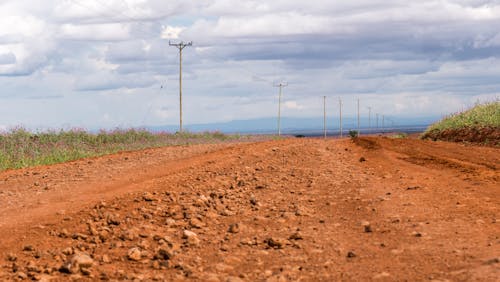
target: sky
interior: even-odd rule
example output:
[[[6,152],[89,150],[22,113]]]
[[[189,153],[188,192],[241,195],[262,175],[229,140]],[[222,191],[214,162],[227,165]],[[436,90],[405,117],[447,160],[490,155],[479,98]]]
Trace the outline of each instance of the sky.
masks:
[[[345,116],[355,116],[359,99],[362,118],[366,120],[369,112],[384,115],[396,122],[401,118],[441,117],[481,102],[493,101],[500,98],[500,1],[474,0],[422,0],[418,1],[368,0],[337,1],[329,0],[107,0],[0,0],[0,130],[21,126],[29,129],[62,128],[104,128],[176,125],[179,121],[179,51],[168,44],[193,41],[193,46],[183,49],[183,124],[217,123],[226,121],[276,117],[278,110],[278,83],[287,82],[288,86],[283,89],[282,115],[286,117],[305,118],[323,116],[323,96],[325,96],[328,119],[338,116],[340,98]]]

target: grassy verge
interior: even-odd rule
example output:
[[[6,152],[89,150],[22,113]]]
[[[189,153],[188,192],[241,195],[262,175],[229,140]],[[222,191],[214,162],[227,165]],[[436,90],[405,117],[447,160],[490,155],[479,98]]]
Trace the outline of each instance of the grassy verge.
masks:
[[[500,137],[500,101],[497,101],[489,103],[476,105],[476,106],[463,112],[453,114],[430,126],[422,136],[423,139],[441,140],[461,142],[473,142],[490,144],[495,145],[499,145]]]
[[[408,134],[404,133],[396,133],[394,134],[393,134],[389,136],[388,137],[392,139],[404,139],[408,138]]]
[[[0,134],[0,170],[14,169],[39,165],[46,165],[64,162],[83,158],[115,153],[120,151],[137,150],[156,147],[208,143],[218,143],[234,141],[244,141],[251,140],[253,136],[226,135],[219,132],[189,133],[185,132],[176,134],[160,133],[153,133],[143,130],[125,130],[103,131],[96,133],[91,133],[81,130],[76,130],[53,132],[32,133],[22,129],[15,129],[8,132]]]

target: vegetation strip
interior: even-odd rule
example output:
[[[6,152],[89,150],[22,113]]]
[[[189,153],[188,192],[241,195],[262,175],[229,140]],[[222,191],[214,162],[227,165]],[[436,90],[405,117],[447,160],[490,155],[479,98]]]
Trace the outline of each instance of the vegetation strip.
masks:
[[[253,136],[227,135],[217,132],[191,133],[187,132],[171,134],[167,133],[152,133],[148,131],[132,129],[126,130],[101,131],[97,133],[90,133],[84,130],[54,131],[50,132],[32,133],[24,129],[17,128],[0,135],[0,170],[23,168],[33,166],[54,164],[88,157],[92,157],[115,153],[121,151],[137,150],[157,147],[195,144],[218,143],[232,141],[250,141],[257,138]]]
[[[422,136],[423,139],[440,140],[459,142],[468,142],[481,143],[489,145],[500,146],[500,101],[498,101],[478,105],[465,111],[453,114],[430,126]]]

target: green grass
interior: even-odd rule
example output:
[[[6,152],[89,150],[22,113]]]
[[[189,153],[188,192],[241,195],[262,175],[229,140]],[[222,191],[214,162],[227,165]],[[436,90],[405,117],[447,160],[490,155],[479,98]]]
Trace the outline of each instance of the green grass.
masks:
[[[497,101],[484,104],[479,104],[472,108],[463,112],[453,114],[434,124],[429,127],[426,132],[437,131],[441,131],[449,129],[459,129],[471,127],[500,127],[500,101]]]
[[[408,137],[408,134],[404,133],[398,133],[388,136],[389,138],[394,139],[404,139]]]
[[[102,131],[98,133],[90,133],[83,130],[55,131],[33,133],[21,128],[0,134],[0,170],[23,168],[33,166],[54,164],[89,157],[101,156],[118,152],[165,146],[186,145],[208,143],[218,143],[234,141],[251,141],[253,136],[226,135],[219,132],[192,133],[186,132],[173,134],[165,133],[152,133],[145,130],[137,130],[133,129],[125,130]]]

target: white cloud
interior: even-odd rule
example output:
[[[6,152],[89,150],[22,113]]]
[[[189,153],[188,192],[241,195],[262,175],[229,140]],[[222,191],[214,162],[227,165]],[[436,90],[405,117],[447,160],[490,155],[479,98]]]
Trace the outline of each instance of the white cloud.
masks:
[[[185,27],[181,27],[167,26],[168,27],[164,27],[162,32],[161,34],[161,38],[166,39],[177,39],[179,38],[179,34],[185,29]]]
[[[297,101],[286,101],[284,104],[285,108],[293,110],[300,110],[304,108],[303,106],[297,103]]]
[[[95,40],[100,41],[112,41],[125,40],[130,38],[130,30],[129,26],[125,24],[115,23],[110,23],[106,24],[95,24],[83,25],[65,24],[60,27],[60,35],[59,35],[62,39],[81,40],[87,40],[91,41]]]
[[[53,50],[54,46],[52,39],[51,28],[47,22],[21,10],[17,10],[16,6],[9,3],[5,3],[0,8],[0,53],[6,62],[0,66],[0,75],[25,75],[33,72],[47,62],[47,54]]]

